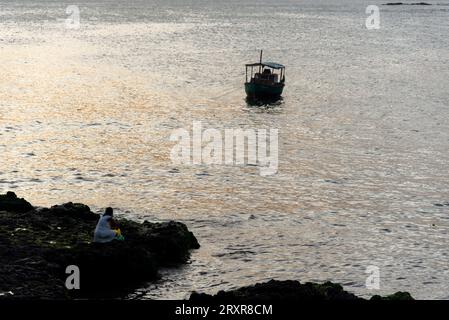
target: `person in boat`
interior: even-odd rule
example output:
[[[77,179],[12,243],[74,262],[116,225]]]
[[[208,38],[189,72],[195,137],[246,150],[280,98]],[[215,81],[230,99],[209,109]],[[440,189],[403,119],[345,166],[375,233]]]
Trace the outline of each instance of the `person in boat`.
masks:
[[[107,207],[105,212],[100,218],[97,224],[94,234],[94,242],[99,243],[105,243],[110,242],[114,240],[119,240],[123,241],[124,237],[121,235],[121,231],[117,223],[113,218],[113,208]]]
[[[274,74],[272,74],[271,70],[267,68],[263,69],[262,77],[264,80],[273,81],[274,81]]]

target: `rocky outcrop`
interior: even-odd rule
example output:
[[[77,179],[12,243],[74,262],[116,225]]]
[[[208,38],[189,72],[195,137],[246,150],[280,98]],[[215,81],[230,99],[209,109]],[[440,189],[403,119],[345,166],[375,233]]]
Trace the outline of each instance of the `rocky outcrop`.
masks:
[[[400,291],[393,294],[385,296],[381,296],[377,295],[373,296],[370,300],[414,300],[410,293]]]
[[[190,301],[200,303],[208,303],[243,302],[258,301],[262,302],[267,301],[293,301],[316,300],[364,300],[344,290],[341,285],[329,282],[323,284],[309,283],[302,284],[297,281],[280,281],[272,280],[268,282],[240,288],[236,290],[228,291],[221,291],[214,295],[210,295],[202,293],[193,292],[190,297]],[[413,299],[407,292],[399,292],[393,295],[385,297],[375,296],[371,299],[376,300],[384,299],[387,300],[408,300]]]
[[[123,219],[118,221],[126,241],[115,241],[104,244],[92,243],[93,234],[99,215],[92,213],[89,207],[83,204],[69,203],[42,209],[36,209],[23,199],[19,199],[12,193],[0,196],[0,284],[0,298],[25,298],[62,299],[77,297],[91,297],[104,298],[119,297],[143,282],[156,279],[158,268],[162,266],[184,263],[189,259],[191,249],[199,248],[198,241],[185,225],[179,222],[153,223],[147,221],[139,223]],[[67,290],[65,286],[66,268],[70,265],[75,265],[80,268],[81,290]]]
[[[33,209],[32,205],[24,199],[22,198],[18,198],[15,193],[11,192],[7,192],[6,194],[2,195],[0,195],[0,211],[18,212],[19,213],[27,212]]]

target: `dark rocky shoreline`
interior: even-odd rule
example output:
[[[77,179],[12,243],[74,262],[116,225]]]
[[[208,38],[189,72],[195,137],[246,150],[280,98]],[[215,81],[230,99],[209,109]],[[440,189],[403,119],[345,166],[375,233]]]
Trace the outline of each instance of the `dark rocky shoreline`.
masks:
[[[29,299],[113,298],[122,297],[143,283],[157,279],[159,267],[186,263],[190,256],[190,250],[199,248],[198,241],[185,225],[179,222],[153,223],[147,221],[139,223],[123,219],[118,220],[126,241],[115,241],[106,244],[92,243],[93,234],[99,215],[92,212],[87,205],[71,203],[41,209],[35,208],[24,199],[17,198],[15,194],[11,192],[5,195],[0,195],[0,281],[0,298]],[[65,281],[68,276],[65,272],[68,265],[76,265],[80,268],[81,290],[66,290]]]
[[[209,303],[213,304],[220,303],[235,302],[242,303],[254,301],[266,302],[273,301],[271,302],[316,300],[324,301],[331,300],[366,300],[344,290],[340,284],[329,282],[321,284],[307,282],[309,283],[302,284],[298,281],[290,281],[292,280],[283,281],[271,280],[271,281],[241,288],[229,291],[221,291],[214,295],[210,295],[202,293],[193,292],[190,297],[190,302],[203,303]],[[374,295],[370,300],[414,300],[408,292],[397,292],[391,295],[385,296]]]
[[[424,6],[428,6],[432,5],[432,4],[424,2],[405,3],[402,2],[389,2],[382,5],[390,6],[394,6],[409,5]]]
[[[18,197],[11,191],[4,195],[0,195],[0,299],[54,299],[59,300],[83,298],[105,299],[122,298],[136,288],[158,278],[158,268],[165,266],[176,266],[187,262],[190,257],[190,250],[199,248],[199,243],[193,234],[181,222],[152,223],[147,221],[139,223],[124,219],[117,220],[126,239],[105,244],[92,243],[93,234],[99,215],[92,212],[88,206],[75,203],[68,203],[47,208],[35,208],[27,201]],[[222,291],[214,296],[193,292],[189,300],[195,302],[239,301],[262,300],[269,301],[322,300],[364,300],[344,290],[340,285],[329,282],[322,284],[308,283],[302,284],[297,281],[273,281],[226,292]],[[69,290],[65,288],[66,268],[70,265],[76,265],[80,268],[81,290]],[[406,292],[400,292],[386,297],[373,296],[372,300],[381,299],[405,300],[413,298]]]

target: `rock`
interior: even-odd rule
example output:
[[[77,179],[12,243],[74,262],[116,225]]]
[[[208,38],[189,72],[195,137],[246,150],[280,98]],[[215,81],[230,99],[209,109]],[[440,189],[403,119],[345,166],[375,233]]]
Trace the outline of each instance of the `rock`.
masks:
[[[200,246],[192,232],[190,232],[184,224],[178,222],[172,221],[164,223],[151,223],[146,220],[143,224],[145,232],[141,234],[142,238],[138,240],[146,244],[147,247],[158,254],[158,255],[164,262],[169,263],[183,262],[187,260],[189,249],[198,249]]]
[[[125,295],[141,282],[154,280],[158,278],[158,267],[160,267],[158,257],[142,246],[138,246],[134,243],[113,241],[115,242],[103,244],[98,243],[82,244],[77,244],[70,248],[60,248],[53,250],[47,250],[44,254],[45,260],[58,264],[58,274],[65,275],[65,268],[70,265],[75,265],[79,268],[81,281],[80,290],[75,290],[71,292],[72,297],[105,298],[113,298]]]
[[[14,294],[0,295],[4,299],[39,298],[58,299],[92,297],[99,298],[111,298],[125,295],[136,286],[145,282],[158,278],[158,269],[163,266],[184,263],[189,259],[191,249],[199,248],[198,241],[185,225],[179,222],[153,223],[147,221],[139,223],[124,219],[118,221],[126,241],[115,241],[104,244],[92,243],[93,234],[99,215],[92,213],[89,207],[82,204],[68,203],[49,208],[26,210],[24,204],[21,211],[18,205],[8,207],[8,211],[0,212],[0,288],[0,293],[10,291]],[[80,268],[81,290],[67,290],[64,284],[67,277],[66,268],[70,265],[76,265]],[[1,196],[0,199],[8,199],[9,203],[16,198],[10,194]],[[22,203],[29,203],[22,199]]]
[[[18,198],[14,192],[7,192],[6,194],[2,195],[0,195],[0,211],[5,211],[21,213],[27,212],[33,210],[33,206],[23,198]]]
[[[193,292],[189,300],[196,303],[219,303],[234,302],[241,303],[253,301],[288,301],[321,300],[365,300],[344,290],[341,285],[329,282],[323,284],[309,283],[302,284],[297,281],[284,281],[270,280],[269,282],[261,283],[251,286],[243,287],[236,290],[228,291],[221,291],[214,295],[210,295],[202,293]],[[387,297],[374,296],[371,300],[377,300],[381,299],[390,300],[408,300],[413,299],[408,292],[399,292]]]
[[[243,302],[256,300],[259,301],[287,301],[310,300],[356,300],[361,299],[356,296],[343,290],[340,285],[329,282],[322,284],[308,283],[302,284],[297,281],[284,281],[270,280],[269,282],[263,283],[259,283],[253,286],[249,286],[230,291],[220,291],[214,296],[193,292],[189,299],[194,302],[228,302],[226,301]]]
[[[63,281],[57,277],[49,270],[38,268],[32,266],[16,264],[8,264],[0,266],[0,292],[6,293],[7,292],[11,294],[0,296],[0,299],[29,299],[31,298],[44,300],[51,299],[68,299],[69,297]]]
[[[414,300],[414,298],[407,292],[402,292],[400,291],[393,294],[386,296],[383,297],[378,295],[373,296],[370,300]]]
[[[424,2],[410,3],[396,2],[393,2],[384,4],[383,5],[393,6],[398,5],[432,5],[429,3]]]
[[[71,216],[69,217],[93,221],[94,220],[98,220],[98,215],[92,213],[90,209],[87,205],[76,203],[69,202],[61,205],[57,205],[53,206],[49,209],[43,209],[44,211],[49,210],[51,214],[58,216]]]

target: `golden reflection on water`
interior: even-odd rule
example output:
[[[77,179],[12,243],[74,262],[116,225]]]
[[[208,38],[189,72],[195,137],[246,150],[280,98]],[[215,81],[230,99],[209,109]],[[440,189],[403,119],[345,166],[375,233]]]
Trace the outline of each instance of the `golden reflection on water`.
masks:
[[[447,293],[447,263],[446,246],[449,229],[446,208],[433,205],[448,200],[448,123],[444,121],[449,101],[447,94],[448,64],[441,57],[448,49],[417,31],[416,26],[396,25],[367,39],[363,29],[351,27],[360,11],[353,8],[341,13],[342,17],[332,29],[322,29],[322,21],[329,16],[313,9],[310,15],[294,6],[282,15],[261,7],[240,15],[221,16],[221,12],[186,9],[162,12],[170,22],[143,21],[105,22],[87,18],[79,31],[63,29],[61,23],[4,23],[0,29],[0,144],[0,189],[13,190],[36,205],[46,206],[68,201],[83,202],[98,210],[107,206],[116,207],[118,212],[136,218],[184,220],[198,236],[203,248],[194,255],[192,265],[174,272],[174,285],[162,284],[150,293],[148,297],[180,297],[191,289],[208,291],[274,278],[341,281],[354,292],[368,294],[364,287],[366,265],[380,264],[386,277],[382,291],[409,290],[414,296],[440,297]],[[191,129],[192,121],[201,121],[204,128],[279,128],[279,174],[262,178],[255,166],[174,166],[170,159],[170,135],[175,128]],[[288,81],[282,105],[272,108],[254,108],[246,105],[243,92],[244,64],[257,58],[256,48],[265,47],[271,59],[286,63]],[[421,17],[423,25],[433,25],[428,21],[446,21],[448,17],[443,15]],[[430,274],[435,274],[434,283],[421,288]],[[264,27],[260,17],[267,17],[271,28]],[[272,33],[280,28],[287,30],[282,37]],[[420,39],[420,43],[404,41],[404,37]],[[176,22],[171,21],[171,15],[183,17]],[[425,61],[418,53],[418,47],[425,53]],[[441,29],[435,29],[434,36],[440,37]]]

